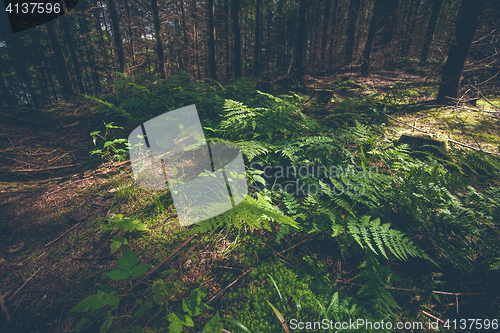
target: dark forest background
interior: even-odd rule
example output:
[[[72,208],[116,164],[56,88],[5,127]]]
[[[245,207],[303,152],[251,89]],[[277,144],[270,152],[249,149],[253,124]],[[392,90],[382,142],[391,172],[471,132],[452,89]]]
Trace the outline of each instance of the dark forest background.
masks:
[[[150,80],[163,79],[182,69],[196,79],[208,78],[223,81],[247,75],[261,81],[270,81],[285,77],[300,81],[302,75],[326,75],[351,69],[360,70],[363,75],[368,75],[371,69],[387,66],[402,58],[413,59],[423,64],[432,64],[434,75],[439,76],[446,59],[452,63],[445,67],[445,81],[453,86],[440,94],[439,98],[446,96],[456,97],[456,90],[464,62],[470,48],[469,57],[465,64],[465,72],[474,83],[493,84],[499,70],[498,60],[500,11],[498,1],[448,0],[245,0],[170,1],[154,0],[82,0],[75,8],[56,20],[35,28],[13,34],[4,11],[0,28],[0,105],[13,106],[21,104],[36,107],[52,104],[61,99],[79,94],[98,96],[107,92],[117,72],[137,78]]]

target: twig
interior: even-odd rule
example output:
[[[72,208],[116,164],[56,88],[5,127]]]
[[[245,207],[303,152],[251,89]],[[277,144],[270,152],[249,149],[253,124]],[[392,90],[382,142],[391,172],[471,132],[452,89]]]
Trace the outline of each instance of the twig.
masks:
[[[289,251],[302,244],[310,240],[317,235],[315,234],[311,235],[313,236],[307,237],[303,240],[291,247],[280,252],[277,253],[280,254],[281,254],[285,252]]]
[[[9,301],[26,285],[39,271],[45,267],[45,265],[40,268],[27,279],[14,293],[11,297],[10,295]]]
[[[483,95],[481,91],[480,91],[473,85],[471,85],[482,97],[484,99],[491,105],[495,107],[500,109],[500,106],[498,106],[494,104],[490,101]]]
[[[480,109],[476,109],[468,107],[461,106],[457,106],[449,105],[450,106],[445,106],[443,107],[450,108],[460,109],[467,110],[477,112],[482,112],[495,114],[499,114],[500,112],[500,111],[492,111]]]
[[[45,247],[47,247],[55,242],[61,238],[72,230],[78,226],[81,222],[79,222],[65,232],[58,237],[52,241],[46,244]]]
[[[37,165],[30,163],[26,162],[11,158],[7,157],[4,158],[15,161],[21,163],[28,165],[37,167]]]
[[[417,122],[418,120],[429,117],[431,116],[429,115],[425,116],[423,116],[416,119],[415,118],[414,125],[416,128]]]
[[[441,322],[442,324],[446,323],[444,321],[432,315],[425,311],[422,311],[423,314],[429,318],[430,318],[437,321]]]
[[[29,141],[35,139],[41,138],[47,136],[49,136],[55,133],[62,125],[61,123],[54,131],[48,134],[46,134],[30,138],[23,140],[19,142],[17,142],[17,146],[18,145],[21,143]],[[11,150],[10,146],[9,148],[5,149],[1,151],[0,152],[6,152]],[[14,148],[15,150],[15,147]]]
[[[137,287],[138,285],[142,283],[145,278],[159,270],[162,266],[173,258],[178,252],[192,241],[197,235],[195,234],[190,237],[175,250],[166,258],[152,270],[142,275],[141,279],[138,281],[132,286],[130,291],[131,291]]]
[[[50,167],[39,169],[28,169],[12,170],[9,172],[38,172],[50,170],[60,169],[64,168],[68,168],[81,165],[81,163],[76,163],[78,164],[74,164],[62,166],[58,166]]]
[[[221,295],[219,294],[221,294],[232,286],[236,283],[243,277],[251,271],[252,270],[247,270],[246,272],[241,275],[230,284],[220,291],[213,296],[207,303],[209,303],[215,299]]]
[[[11,319],[9,312],[5,304],[4,298],[2,294],[0,292],[0,307],[2,311],[5,315],[7,323],[9,323]]]
[[[453,296],[471,296],[484,295],[487,293],[456,293],[440,291],[432,291],[432,293]],[[383,289],[399,291],[416,292],[426,292],[425,290],[415,289],[398,288],[382,286]],[[338,284],[340,281],[340,283],[352,285],[357,286],[366,286],[362,284],[355,283],[339,280],[337,280]]]

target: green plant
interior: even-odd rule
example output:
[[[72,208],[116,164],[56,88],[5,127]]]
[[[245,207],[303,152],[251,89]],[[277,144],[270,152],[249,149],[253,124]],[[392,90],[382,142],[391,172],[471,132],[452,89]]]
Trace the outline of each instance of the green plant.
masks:
[[[122,127],[116,126],[111,123],[105,123],[104,121],[105,129],[104,133],[101,131],[94,131],[89,134],[92,138],[94,144],[96,147],[99,140],[99,148],[91,151],[90,155],[99,155],[102,159],[106,159],[111,161],[116,160],[123,161],[127,156],[127,150],[119,147],[123,145],[125,148],[128,144],[128,140],[115,138],[113,140],[109,140],[109,137],[114,129],[123,129]]]
[[[117,294],[118,290],[107,285],[99,284],[100,290],[96,293],[84,299],[73,308],[70,311],[70,313],[79,312],[89,312],[90,317],[96,317],[101,313],[103,309],[109,306],[104,319],[100,327],[100,332],[106,332],[110,327],[115,317],[113,313],[119,307],[121,294]],[[133,277],[137,277],[143,274],[149,267],[149,265],[143,264],[137,265],[138,259],[136,255],[129,250],[125,250],[123,254],[118,260],[118,264],[120,268],[104,274],[112,280],[124,280]],[[75,329],[78,333],[83,329],[84,325],[90,322],[89,318],[86,317],[81,319],[76,325]]]
[[[131,233],[135,230],[144,231],[149,231],[149,230],[146,224],[139,221],[139,220],[127,217],[124,218],[122,214],[118,214],[109,219],[109,223],[101,227],[101,230],[107,232],[117,228],[121,228],[121,230],[127,233]],[[128,244],[128,241],[126,237],[117,236],[111,239],[112,242],[110,246],[111,248],[111,254],[113,254],[124,244]]]

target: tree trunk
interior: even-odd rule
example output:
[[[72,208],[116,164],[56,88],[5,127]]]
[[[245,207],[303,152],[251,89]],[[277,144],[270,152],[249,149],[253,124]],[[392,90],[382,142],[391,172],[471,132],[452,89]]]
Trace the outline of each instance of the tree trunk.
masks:
[[[166,78],[165,74],[164,61],[164,55],[162,43],[160,23],[158,8],[158,0],[151,0],[152,9],[153,13],[154,21],[154,25],[156,45],[156,51],[158,59],[157,65],[159,74],[161,80]]]
[[[181,22],[182,26],[184,43],[182,47],[182,57],[184,66],[186,69],[189,68],[189,58],[186,53],[186,48],[187,48],[189,44],[187,34],[186,20],[185,19],[184,1],[180,1],[181,18]]]
[[[229,0],[224,0],[224,19],[225,41],[225,68],[226,66],[225,77],[226,79],[230,77],[231,72],[230,59],[229,51],[230,47],[229,42]]]
[[[457,24],[455,34],[455,39],[450,48],[447,60],[443,68],[441,81],[438,92],[437,101],[442,102],[448,97],[456,98],[458,93],[458,88],[462,74],[465,60],[466,60],[474,35],[478,25],[478,19],[483,9],[483,0],[462,0],[460,15]]]
[[[298,75],[300,79],[303,74],[303,54],[306,37],[306,24],[305,20],[306,16],[307,6],[308,5],[307,0],[300,0],[299,15],[299,29],[297,35],[297,42],[295,58],[295,75]]]
[[[420,58],[420,63],[423,64],[426,62],[429,55],[430,47],[437,24],[442,3],[442,0],[433,0],[432,13],[427,27],[425,39]]]
[[[216,58],[215,49],[214,16],[214,0],[208,0],[208,33],[209,41],[208,39],[209,53],[209,60],[210,74],[210,78],[214,80],[218,80],[217,79]]]
[[[348,24],[346,34],[345,58],[345,64],[349,64],[352,62],[354,41],[355,36],[356,24],[358,16],[360,5],[360,0],[351,0],[349,8],[348,20]]]
[[[124,73],[124,66],[125,68],[124,59],[124,54],[123,50],[122,39],[119,27],[119,21],[117,11],[115,5],[114,0],[108,0],[109,5],[109,9],[112,27],[114,40],[119,63],[119,69],[121,73]]]
[[[55,25],[55,21],[49,21],[46,25],[50,44],[54,54],[54,58],[59,76],[62,90],[64,95],[71,97],[74,93],[68,73],[68,69],[65,61],[61,45],[57,36]]]
[[[332,17],[331,18],[331,22],[330,37],[331,35],[329,46],[329,52],[331,55],[331,60],[332,60],[336,59],[336,55],[333,54],[336,53],[337,45],[337,40],[335,30],[336,32],[336,25],[338,6],[339,1],[338,0],[334,0],[333,13]]]
[[[14,100],[5,82],[6,76],[4,72],[3,71],[3,67],[4,63],[0,61],[0,93],[1,91],[0,97],[1,95],[0,102],[7,104],[5,105],[9,107],[15,106],[14,105]]]
[[[418,12],[421,1],[417,0],[410,3],[410,9],[406,20],[405,29],[405,37],[406,37],[403,41],[401,51],[401,56],[408,56],[410,52],[412,43],[413,33],[415,29],[416,24],[416,20],[418,16]]]
[[[72,61],[74,70],[75,71],[76,81],[79,91],[81,94],[85,93],[81,73],[81,67],[79,63],[75,48],[75,44],[70,32],[70,27],[66,15],[63,15],[60,19],[62,29],[64,38],[68,46]]]
[[[325,64],[326,48],[327,46],[328,28],[330,17],[330,4],[331,0],[326,0],[325,3],[324,16],[322,32],[321,51],[321,65],[323,68]],[[330,37],[333,38],[333,36]]]
[[[235,78],[241,78],[241,41],[239,21],[239,10],[240,0],[232,0],[231,5],[231,13],[233,24],[233,40],[234,48],[233,52],[234,58],[234,70]]]
[[[261,0],[257,0],[256,5],[256,22],[255,35],[256,33],[255,40],[255,46],[254,65],[254,76],[257,77],[259,76],[259,64],[260,42],[260,12]]]
[[[193,0],[193,12],[194,32],[194,38],[195,56],[196,66],[195,70],[194,77],[196,77],[196,70],[198,74],[198,79],[201,79],[200,68],[199,56],[198,43],[198,38],[197,17],[197,13],[196,9],[197,4],[196,0]]]
[[[362,56],[362,65],[361,72],[362,76],[367,76],[369,72],[370,62],[370,57],[374,38],[375,34],[378,29],[377,25],[379,12],[380,10],[380,6],[381,0],[375,0],[375,2],[367,39],[364,50]]]
[[[382,0],[380,4],[379,18],[378,19],[377,26],[380,30],[381,36],[379,42],[377,46],[381,49],[388,51],[388,46],[392,40],[394,33],[394,28],[396,24],[397,20],[397,11],[399,4],[399,0]]]
[[[132,68],[132,73],[135,77],[136,71],[136,65],[137,67],[136,59],[134,43],[134,33],[132,28],[132,24],[133,22],[132,17],[130,13],[130,8],[128,1],[126,1],[125,5],[126,9],[127,21],[127,29],[129,37],[131,50],[130,51],[132,62],[133,70]]]
[[[82,32],[82,35],[87,36],[87,44],[86,49],[88,52],[88,59],[91,72],[92,80],[93,83],[92,86],[94,89],[95,94],[99,95],[101,92],[101,87],[99,74],[98,67],[98,62],[96,59],[94,49],[94,45],[92,41],[92,37],[89,31],[88,25],[86,17],[79,16],[79,21]]]

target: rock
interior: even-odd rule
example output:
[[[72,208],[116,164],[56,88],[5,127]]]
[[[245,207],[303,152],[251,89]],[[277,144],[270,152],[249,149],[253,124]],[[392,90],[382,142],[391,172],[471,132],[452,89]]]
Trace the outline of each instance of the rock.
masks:
[[[433,138],[429,136],[417,134],[411,135],[403,134],[398,141],[398,144],[408,144],[411,150],[416,151],[423,151],[431,153],[437,156],[443,157],[445,155],[441,151],[447,152],[447,146],[445,141],[438,140]]]

